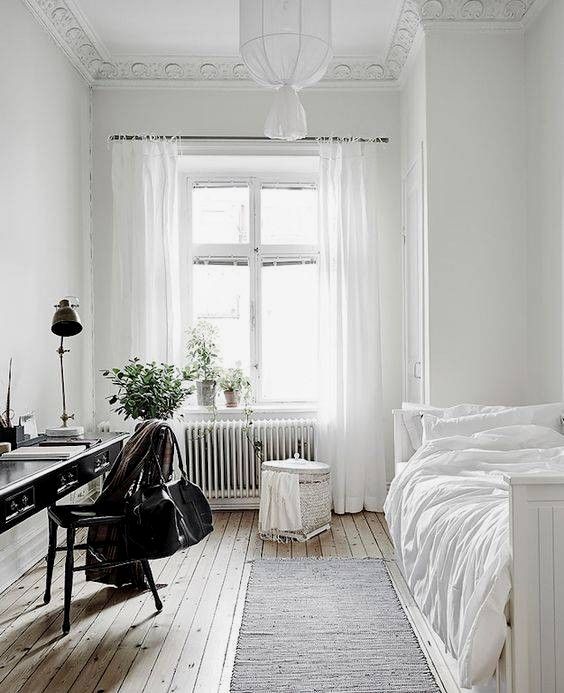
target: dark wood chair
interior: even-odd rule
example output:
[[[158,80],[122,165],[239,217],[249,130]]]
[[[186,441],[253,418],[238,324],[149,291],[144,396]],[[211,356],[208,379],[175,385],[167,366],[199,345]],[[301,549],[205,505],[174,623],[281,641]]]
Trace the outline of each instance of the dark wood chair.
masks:
[[[122,532],[123,541],[127,543],[127,537],[125,531],[125,515],[117,514],[114,509],[91,505],[55,505],[48,508],[49,526],[49,539],[47,559],[46,586],[44,597],[44,604],[49,603],[51,596],[51,586],[54,563],[57,551],[66,551],[64,590],[64,615],[62,629],[64,635],[70,631],[70,613],[74,572],[86,570],[86,565],[74,566],[74,551],[84,549],[90,552],[97,560],[96,568],[103,569],[136,563],[140,563],[146,580],[153,595],[157,611],[162,610],[162,603],[159,596],[148,560],[133,560],[107,561],[96,551],[110,544],[95,546],[85,543],[75,544],[77,530],[81,528],[87,528],[97,524],[116,525]],[[66,529],[66,546],[57,547],[57,532],[59,527]]]

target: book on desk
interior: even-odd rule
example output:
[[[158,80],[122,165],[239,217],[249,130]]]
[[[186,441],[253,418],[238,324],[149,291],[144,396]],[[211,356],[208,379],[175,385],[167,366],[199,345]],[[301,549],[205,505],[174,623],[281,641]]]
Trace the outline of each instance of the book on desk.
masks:
[[[38,445],[38,446],[21,447],[3,454],[0,458],[0,462],[4,462],[8,460],[65,460],[73,458],[87,450],[87,446],[83,445],[66,445],[48,446],[46,447]]]

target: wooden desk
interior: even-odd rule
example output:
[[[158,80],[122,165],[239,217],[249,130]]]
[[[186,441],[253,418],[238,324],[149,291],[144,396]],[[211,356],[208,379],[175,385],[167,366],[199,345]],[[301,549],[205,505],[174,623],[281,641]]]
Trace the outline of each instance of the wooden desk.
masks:
[[[95,434],[103,441],[68,460],[43,460],[39,461],[27,460],[3,460],[0,455],[0,533],[3,533],[87,483],[108,471],[117,457],[125,440],[129,434],[125,433]]]

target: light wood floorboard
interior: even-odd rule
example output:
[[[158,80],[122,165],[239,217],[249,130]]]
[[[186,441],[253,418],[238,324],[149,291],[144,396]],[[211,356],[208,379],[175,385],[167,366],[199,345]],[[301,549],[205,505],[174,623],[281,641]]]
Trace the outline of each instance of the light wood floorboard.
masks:
[[[76,575],[73,597],[71,633],[64,638],[61,634],[63,587],[63,553],[58,554],[53,577],[52,598],[49,605],[43,605],[45,564],[42,560],[0,595],[0,691],[67,693],[135,693],[159,691],[228,693],[252,560],[274,558],[336,557],[381,558],[387,561],[392,581],[443,693],[453,693],[457,688],[439,653],[439,645],[418,611],[396,564],[387,526],[382,515],[364,512],[355,515],[333,516],[331,529],[303,543],[279,544],[261,541],[258,535],[258,515],[255,510],[214,512],[215,531],[196,547],[151,564],[165,608],[157,615],[150,592],[127,589],[118,590],[95,583],[85,583],[83,572]]]

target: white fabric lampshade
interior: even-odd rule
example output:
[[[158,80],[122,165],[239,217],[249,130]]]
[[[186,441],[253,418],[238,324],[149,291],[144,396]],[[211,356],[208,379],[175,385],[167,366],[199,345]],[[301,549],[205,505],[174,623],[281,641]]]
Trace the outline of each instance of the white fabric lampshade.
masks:
[[[240,49],[242,58],[253,80],[262,86],[278,89],[278,93],[268,118],[265,133],[269,137],[292,140],[304,137],[307,133],[306,118],[297,93],[301,89],[313,85],[323,77],[332,58],[331,35],[331,11],[330,0],[240,0]]]

